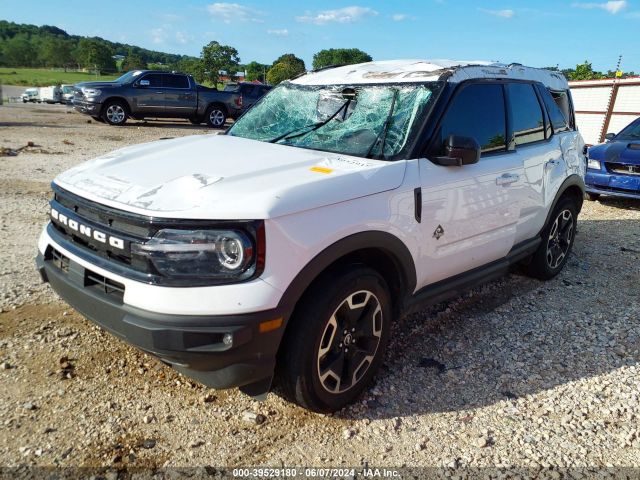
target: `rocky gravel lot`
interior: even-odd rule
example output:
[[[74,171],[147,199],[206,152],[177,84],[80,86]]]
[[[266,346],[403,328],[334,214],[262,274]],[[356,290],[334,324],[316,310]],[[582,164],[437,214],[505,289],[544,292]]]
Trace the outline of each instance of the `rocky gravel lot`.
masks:
[[[386,361],[374,387],[355,405],[334,415],[314,415],[287,403],[272,393],[265,403],[254,402],[237,391],[212,391],[187,379],[84,320],[40,282],[33,265],[38,233],[46,218],[49,182],[57,173],[81,161],[124,145],[182,135],[213,133],[182,122],[132,122],[121,129],[94,123],[62,106],[12,105],[0,106],[0,146],[15,149],[34,142],[14,157],[0,157],[0,385],[0,465],[5,467],[72,466],[102,467],[112,477],[125,468],[190,468],[189,472],[213,473],[212,467],[256,466],[387,467],[413,466],[479,472],[484,468],[516,469],[526,476],[544,472],[557,479],[565,469],[587,475],[605,468],[634,467],[632,478],[640,477],[640,202],[609,200],[584,203],[574,251],[563,273],[547,284],[513,273],[450,302],[433,307],[396,323]]]

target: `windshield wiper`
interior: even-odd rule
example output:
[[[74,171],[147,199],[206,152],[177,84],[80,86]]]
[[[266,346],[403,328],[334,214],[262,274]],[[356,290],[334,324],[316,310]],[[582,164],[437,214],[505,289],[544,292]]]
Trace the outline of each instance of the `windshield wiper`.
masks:
[[[307,134],[320,128],[328,123],[332,120],[346,108],[350,105],[351,99],[348,99],[339,109],[328,118],[322,122],[318,122],[293,129],[273,139],[269,140],[270,143],[275,143],[283,139],[287,139],[296,138]],[[308,129],[306,128],[310,128],[310,130],[304,132],[296,135],[292,135],[301,130]]]
[[[386,143],[387,134],[395,107],[396,100],[399,93],[399,90],[394,90],[394,96],[393,94],[391,105],[383,129],[372,143],[367,153],[366,158],[372,158],[371,155],[374,148],[382,136],[381,154],[380,157],[384,158],[384,150]]]

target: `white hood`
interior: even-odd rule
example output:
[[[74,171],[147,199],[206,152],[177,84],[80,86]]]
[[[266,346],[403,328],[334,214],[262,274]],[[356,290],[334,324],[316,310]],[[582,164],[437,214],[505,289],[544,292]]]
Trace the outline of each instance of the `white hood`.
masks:
[[[397,188],[403,181],[406,161],[387,162],[261,142],[223,135],[199,135],[126,147],[80,165],[61,174],[54,180],[57,185],[84,198],[116,208],[149,216],[198,219],[266,219],[340,202]]]

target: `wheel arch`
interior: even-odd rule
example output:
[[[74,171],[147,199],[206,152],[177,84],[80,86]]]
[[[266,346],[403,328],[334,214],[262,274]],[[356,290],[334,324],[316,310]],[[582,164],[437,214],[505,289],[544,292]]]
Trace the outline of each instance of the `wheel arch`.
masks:
[[[104,114],[105,109],[111,102],[116,101],[122,102],[127,111],[127,115],[131,116],[132,112],[131,107],[129,103],[126,98],[119,96],[113,96],[108,98],[102,102],[102,107],[100,111],[100,115]]]
[[[208,103],[205,109],[205,113],[212,107],[217,107],[221,109],[225,114],[225,116],[229,117],[229,110],[226,105],[222,102],[215,100]]]
[[[568,197],[575,199],[578,209],[578,213],[580,212],[584,200],[585,186],[583,178],[577,174],[573,174],[567,177],[558,190],[548,210],[546,219],[542,228],[547,225],[556,206],[561,198]]]
[[[289,285],[283,294],[280,305],[293,316],[297,304],[320,278],[345,265],[356,263],[365,265],[377,271],[387,282],[393,302],[394,314],[399,314],[404,304],[405,297],[414,291],[416,283],[416,271],[414,261],[408,248],[399,238],[389,233],[380,231],[369,231],[353,234],[338,241],[323,250],[304,266]]]

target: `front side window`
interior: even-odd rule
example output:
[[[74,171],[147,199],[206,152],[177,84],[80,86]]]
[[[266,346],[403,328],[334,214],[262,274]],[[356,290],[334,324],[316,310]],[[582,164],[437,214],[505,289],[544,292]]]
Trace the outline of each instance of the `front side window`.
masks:
[[[514,141],[516,146],[544,140],[545,136],[543,112],[532,84],[524,83],[511,83],[507,85],[509,98],[511,125],[512,123]]]
[[[264,98],[236,122],[228,132],[229,135],[304,148],[364,157],[390,160],[399,157],[419,127],[441,85],[437,82],[417,85],[341,85],[303,86],[287,82],[270,91]]]
[[[502,85],[496,84],[485,84],[481,83],[465,86],[460,92],[456,94],[445,114],[436,135],[435,145],[431,154],[436,155],[445,154],[444,148],[448,135],[454,135],[474,138],[480,146],[482,153],[492,153],[506,150],[506,127],[504,95]]]
[[[151,88],[161,88],[162,86],[162,76],[164,75],[158,74],[148,74],[146,75],[140,79],[140,81],[144,80],[149,81],[149,85],[147,85]]]

